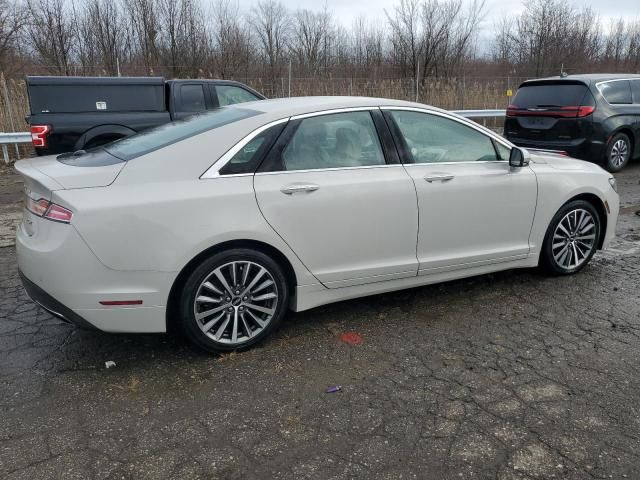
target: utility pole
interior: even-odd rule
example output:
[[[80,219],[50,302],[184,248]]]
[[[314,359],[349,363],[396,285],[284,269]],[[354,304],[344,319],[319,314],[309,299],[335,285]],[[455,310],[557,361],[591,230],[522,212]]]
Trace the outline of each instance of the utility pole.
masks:
[[[289,62],[288,75],[288,96],[291,97],[291,85],[292,67],[292,62],[290,58]]]

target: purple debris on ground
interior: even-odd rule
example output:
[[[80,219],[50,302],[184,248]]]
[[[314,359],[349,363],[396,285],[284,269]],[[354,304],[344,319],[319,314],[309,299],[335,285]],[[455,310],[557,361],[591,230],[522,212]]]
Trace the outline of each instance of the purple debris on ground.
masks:
[[[338,392],[342,390],[342,386],[338,385],[334,386],[332,386],[327,389],[325,393],[333,393]]]

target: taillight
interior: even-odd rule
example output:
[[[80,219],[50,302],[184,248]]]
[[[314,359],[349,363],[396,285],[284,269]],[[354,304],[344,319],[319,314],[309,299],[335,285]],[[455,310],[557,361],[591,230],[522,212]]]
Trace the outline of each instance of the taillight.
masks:
[[[69,210],[61,206],[42,198],[35,200],[28,196],[26,198],[26,208],[35,215],[50,220],[63,223],[70,223],[73,213]]]
[[[591,115],[595,110],[595,106],[581,106],[578,108],[578,112],[577,117],[585,117]]]
[[[47,125],[31,125],[31,132],[32,142],[34,147],[42,148],[47,146],[47,137],[52,130],[51,126]]]
[[[537,108],[521,109],[515,105],[508,105],[506,113],[507,117],[522,116],[541,116],[567,118],[572,118],[585,117],[592,114],[595,110],[595,106],[570,106],[547,108]]]

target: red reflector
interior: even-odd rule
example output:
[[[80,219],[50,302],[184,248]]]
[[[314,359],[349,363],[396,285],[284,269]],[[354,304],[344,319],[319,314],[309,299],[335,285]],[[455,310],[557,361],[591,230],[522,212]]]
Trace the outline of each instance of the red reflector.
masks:
[[[47,137],[51,130],[51,126],[47,125],[34,125],[30,128],[33,146],[42,148],[47,146]]]
[[[99,301],[100,304],[106,306],[121,306],[136,305],[140,305],[144,302],[141,300],[115,300],[113,301]]]

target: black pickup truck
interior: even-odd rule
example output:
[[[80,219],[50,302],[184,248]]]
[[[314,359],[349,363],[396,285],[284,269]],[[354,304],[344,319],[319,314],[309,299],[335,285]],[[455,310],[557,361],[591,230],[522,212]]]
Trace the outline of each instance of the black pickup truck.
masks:
[[[54,154],[96,147],[116,139],[131,135],[139,131],[185,117],[195,113],[231,104],[265,99],[264,96],[247,86],[238,82],[218,80],[166,80],[161,77],[74,77],[28,76],[26,80],[30,106],[30,114],[26,119],[30,126],[33,144],[38,155]]]

